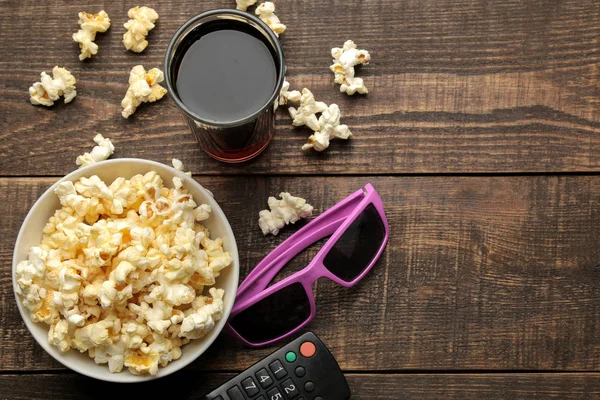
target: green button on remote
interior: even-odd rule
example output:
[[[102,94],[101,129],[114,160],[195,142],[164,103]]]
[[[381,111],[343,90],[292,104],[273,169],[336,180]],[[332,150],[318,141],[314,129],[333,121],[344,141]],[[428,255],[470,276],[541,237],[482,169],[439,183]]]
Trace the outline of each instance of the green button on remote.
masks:
[[[286,360],[287,361],[291,363],[295,361],[297,357],[295,352],[290,351],[288,352],[287,352],[285,356]]]

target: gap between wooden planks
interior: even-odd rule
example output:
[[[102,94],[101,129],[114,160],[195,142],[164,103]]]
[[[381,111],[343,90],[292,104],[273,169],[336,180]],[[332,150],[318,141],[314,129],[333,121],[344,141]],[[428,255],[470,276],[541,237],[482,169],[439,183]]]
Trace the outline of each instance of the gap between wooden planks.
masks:
[[[600,397],[600,373],[580,373],[482,374],[361,374],[345,373],[351,389],[353,400],[495,400],[503,399],[544,400],[551,399],[570,400],[593,399]],[[103,382],[72,373],[58,374],[14,375],[0,375],[0,387],[2,387],[2,398],[7,400],[48,398],[68,400],[73,399],[105,399],[107,395],[122,397],[148,398],[173,397],[179,399],[194,399],[205,394],[234,376],[230,374],[201,373],[185,371],[158,380],[136,385],[126,385]]]

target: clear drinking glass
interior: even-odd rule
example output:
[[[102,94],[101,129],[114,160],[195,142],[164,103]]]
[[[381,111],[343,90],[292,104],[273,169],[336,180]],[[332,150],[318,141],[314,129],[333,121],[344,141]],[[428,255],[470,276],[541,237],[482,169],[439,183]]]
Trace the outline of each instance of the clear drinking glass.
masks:
[[[275,103],[278,99],[284,79],[285,66],[283,52],[277,37],[267,25],[254,15],[237,10],[220,9],[206,12],[192,18],[179,28],[170,42],[165,57],[165,79],[170,96],[180,110],[202,149],[215,159],[231,163],[242,162],[253,158],[266,148],[272,137],[275,129]],[[228,121],[222,121],[202,115],[185,104],[177,90],[177,81],[182,60],[192,44],[198,40],[198,32],[209,31],[212,25],[234,23],[233,31],[236,25],[261,40],[268,48],[272,56],[276,74],[276,78],[273,92],[267,100],[248,115]],[[254,65],[247,65],[248,69]]]

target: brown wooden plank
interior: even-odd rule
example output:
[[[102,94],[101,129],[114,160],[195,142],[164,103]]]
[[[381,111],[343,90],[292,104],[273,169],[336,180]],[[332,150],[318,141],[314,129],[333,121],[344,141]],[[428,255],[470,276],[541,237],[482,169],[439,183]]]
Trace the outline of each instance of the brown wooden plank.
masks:
[[[389,244],[379,263],[360,285],[345,290],[327,281],[319,281],[315,287],[319,314],[310,326],[330,347],[343,368],[347,370],[533,370],[578,370],[597,371],[600,367],[600,226],[600,176],[516,177],[315,177],[310,179],[283,177],[199,177],[199,181],[214,192],[231,223],[238,242],[243,276],[270,250],[298,227],[289,227],[277,238],[264,238],[257,225],[257,212],[266,206],[267,197],[285,190],[307,198],[320,213],[369,181],[377,188],[384,200],[391,229]],[[12,248],[20,224],[33,201],[54,180],[46,178],[0,178],[0,215],[4,216],[0,229],[0,348],[1,369],[6,371],[43,370],[63,368],[35,344],[23,325],[15,305],[10,282]],[[273,349],[246,351],[230,337],[223,337],[190,368],[197,370],[236,370],[247,367]],[[304,266],[315,253],[314,249],[300,255],[295,268]]]
[[[559,399],[564,400],[594,399],[600,397],[600,373],[516,374],[351,374],[346,374],[352,393],[352,400],[388,400],[392,399],[413,400],[461,400],[465,399],[476,400],[524,399],[531,400]],[[3,390],[2,398],[8,400],[27,399],[105,399],[107,395],[122,397],[131,396],[138,398],[169,398],[174,395],[179,399],[196,399],[223,383],[233,375],[186,371],[168,377],[138,385],[126,385],[102,382],[74,374],[0,375],[0,384]]]
[[[281,37],[287,58],[289,79],[295,87],[310,87],[320,100],[338,103],[355,137],[347,143],[334,142],[326,154],[304,153],[299,149],[310,133],[305,129],[293,129],[285,112],[280,112],[276,137],[263,156],[243,167],[226,167],[208,158],[197,146],[170,99],[142,108],[128,121],[120,117],[120,101],[126,91],[128,73],[133,65],[160,66],[169,39],[180,24],[196,13],[218,7],[233,7],[234,0],[144,2],[157,8],[162,18],[149,36],[150,46],[141,56],[124,51],[121,41],[127,9],[137,2],[86,1],[74,3],[64,0],[49,2],[4,0],[0,17],[0,123],[0,175],[62,175],[73,169],[76,156],[92,148],[92,137],[98,132],[115,140],[118,157],[143,157],[167,161],[176,156],[197,174],[335,174],[600,171],[600,98],[598,93],[600,49],[597,38],[600,31],[600,3],[588,0],[540,1],[533,3],[511,0],[491,4],[483,0],[438,0],[425,2],[414,0],[277,1],[277,13],[290,29]],[[371,91],[369,95],[349,97],[339,92],[328,69],[331,59],[328,51],[350,37],[373,54],[373,63],[360,72]],[[78,78],[78,98],[71,104],[48,109],[29,105],[27,90],[43,70],[49,70],[56,64],[67,66]],[[98,35],[99,55],[83,64],[77,60],[78,48],[70,36],[77,28],[77,11],[106,9],[114,23],[108,33]]]

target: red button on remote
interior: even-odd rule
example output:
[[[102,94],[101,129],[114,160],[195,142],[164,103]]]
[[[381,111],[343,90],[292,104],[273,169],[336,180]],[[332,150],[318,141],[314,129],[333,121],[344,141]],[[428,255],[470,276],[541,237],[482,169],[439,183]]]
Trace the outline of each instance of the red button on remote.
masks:
[[[308,358],[312,357],[316,353],[316,349],[315,345],[311,342],[306,341],[308,342],[301,343],[303,344],[300,347],[300,354],[305,357]]]

